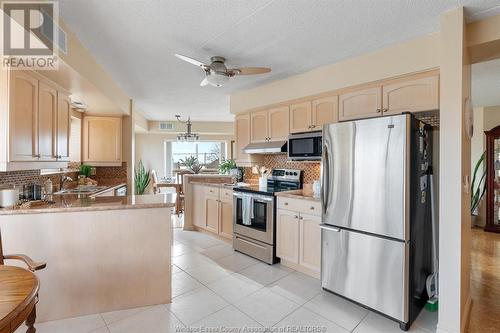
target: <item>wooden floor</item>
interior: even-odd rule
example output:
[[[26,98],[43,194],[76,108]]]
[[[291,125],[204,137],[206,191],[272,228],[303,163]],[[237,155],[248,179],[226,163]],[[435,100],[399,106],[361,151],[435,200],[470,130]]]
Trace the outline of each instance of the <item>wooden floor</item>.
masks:
[[[471,312],[469,327],[469,333],[496,333],[500,332],[500,234],[485,232],[481,229],[472,229],[472,236],[471,267],[471,296],[473,300],[473,306]]]

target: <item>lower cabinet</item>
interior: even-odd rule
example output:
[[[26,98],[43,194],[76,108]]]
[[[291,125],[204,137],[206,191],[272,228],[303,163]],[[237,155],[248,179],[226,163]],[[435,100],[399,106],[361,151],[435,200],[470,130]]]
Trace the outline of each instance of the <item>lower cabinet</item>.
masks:
[[[218,234],[219,230],[219,198],[207,197],[205,200],[206,216],[206,220],[205,218],[206,223],[205,225],[206,229],[210,231]]]
[[[213,186],[208,186],[197,184],[193,186],[192,198],[193,208],[193,222],[195,226],[202,229],[213,233],[225,238],[233,240],[233,211],[232,190],[228,189],[223,189]]]
[[[317,215],[283,209],[278,209],[277,212],[276,249],[277,255],[282,261],[283,265],[297,270],[314,277],[319,278],[321,263],[321,228],[320,230],[321,217]]]
[[[219,235],[225,237],[229,239],[233,239],[233,204],[232,200],[221,199],[219,203],[220,210],[219,215]]]
[[[279,258],[297,264],[299,263],[299,213],[279,209],[281,210],[277,210],[276,242],[277,244],[276,253]]]

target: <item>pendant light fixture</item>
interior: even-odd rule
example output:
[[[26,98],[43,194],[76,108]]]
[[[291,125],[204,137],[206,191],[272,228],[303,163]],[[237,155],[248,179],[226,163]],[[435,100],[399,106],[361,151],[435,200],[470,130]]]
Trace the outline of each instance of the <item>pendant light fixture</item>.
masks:
[[[195,133],[192,133],[192,125],[189,116],[187,121],[183,121],[180,119],[181,115],[175,115],[176,119],[181,123],[186,124],[187,129],[187,133],[182,133],[177,136],[177,141],[180,142],[197,142],[199,139],[199,135]]]

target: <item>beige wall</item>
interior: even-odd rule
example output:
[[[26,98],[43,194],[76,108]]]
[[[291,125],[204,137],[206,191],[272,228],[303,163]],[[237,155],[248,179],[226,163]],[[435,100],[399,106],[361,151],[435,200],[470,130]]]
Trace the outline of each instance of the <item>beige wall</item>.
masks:
[[[438,332],[464,332],[470,309],[470,219],[470,192],[468,183],[470,182],[470,142],[466,136],[465,122],[467,101],[470,97],[470,68],[466,48],[464,13],[463,8],[459,8],[441,14],[440,71],[441,76],[440,87],[440,166],[441,170],[439,187],[440,191],[439,219],[440,223],[439,244],[440,265],[439,270],[439,309]]]
[[[208,135],[233,135],[234,131],[234,122],[198,122],[192,121],[192,130],[194,133]],[[166,121],[165,122],[173,124],[173,130],[165,131],[159,131],[159,121],[147,121],[148,124],[147,129],[149,133],[167,134],[172,133],[177,133],[186,132],[186,125],[177,121],[178,120]]]
[[[160,177],[166,173],[164,162],[164,157],[165,141],[176,141],[176,134],[160,134],[136,133],[135,138],[135,150],[136,162],[137,164],[141,158],[146,169],[155,169]],[[200,141],[225,141],[229,152],[231,140],[233,140],[233,135],[228,136],[226,135],[200,135]]]
[[[248,90],[235,93],[230,96],[230,112],[236,114],[254,108],[312,95],[328,91],[402,75],[432,69],[439,67],[439,34],[435,33],[399,44],[365,55],[334,64],[318,68],[305,73],[293,76]]]

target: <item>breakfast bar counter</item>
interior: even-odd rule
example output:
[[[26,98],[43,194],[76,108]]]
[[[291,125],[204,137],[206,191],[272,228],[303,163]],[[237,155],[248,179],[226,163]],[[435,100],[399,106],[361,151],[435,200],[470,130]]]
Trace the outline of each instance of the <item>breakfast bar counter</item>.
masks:
[[[37,321],[42,322],[66,318],[171,302],[171,261],[172,227],[171,218],[172,210],[175,205],[175,194],[114,197],[79,198],[72,195],[63,195],[56,199],[56,204],[22,209],[0,209],[0,227],[5,253],[24,253],[36,260],[47,262],[47,269],[36,273],[40,280],[39,303],[37,307]],[[5,262],[14,266],[15,262]]]

